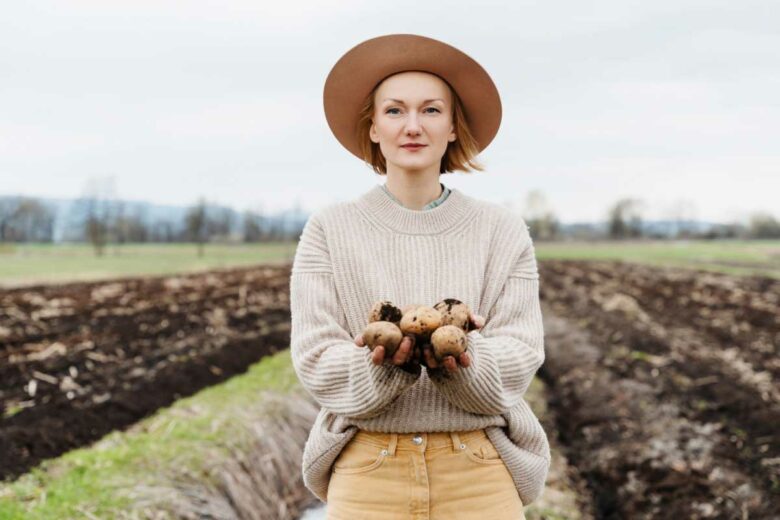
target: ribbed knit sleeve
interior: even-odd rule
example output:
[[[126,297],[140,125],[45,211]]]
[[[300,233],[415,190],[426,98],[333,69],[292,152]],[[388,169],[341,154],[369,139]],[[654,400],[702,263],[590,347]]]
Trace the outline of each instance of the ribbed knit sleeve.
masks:
[[[458,366],[457,371],[449,372],[442,367],[429,371],[430,378],[452,404],[472,413],[489,415],[506,413],[519,403],[544,359],[544,334],[539,295],[539,279],[533,243],[526,230],[522,238],[526,244],[513,266],[498,298],[486,317],[484,327],[467,333],[467,350],[472,358],[469,367]]]
[[[389,363],[375,365],[371,359],[371,351],[364,347],[357,347],[347,328],[347,321],[337,293],[324,229],[318,215],[314,213],[304,227],[296,250],[290,281],[291,335],[291,351],[294,368],[302,385],[321,406],[337,414],[363,419],[379,415],[406,389],[413,385],[420,375],[407,372]]]

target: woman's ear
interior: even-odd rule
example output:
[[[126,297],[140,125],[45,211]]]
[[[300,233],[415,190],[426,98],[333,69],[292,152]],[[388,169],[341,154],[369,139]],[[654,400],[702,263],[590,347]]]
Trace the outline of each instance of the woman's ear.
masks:
[[[456,141],[457,137],[456,133],[454,130],[454,124],[448,137],[448,141],[451,142],[452,142]]]
[[[375,125],[372,121],[372,123],[369,130],[369,136],[372,142],[376,143],[377,145],[379,142],[379,138],[375,128]]]

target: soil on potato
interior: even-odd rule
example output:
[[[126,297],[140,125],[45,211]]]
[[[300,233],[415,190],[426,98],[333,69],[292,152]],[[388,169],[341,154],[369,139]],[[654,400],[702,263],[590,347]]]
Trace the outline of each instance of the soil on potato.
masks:
[[[776,383],[780,370],[780,281],[763,277],[736,277],[701,271],[659,268],[616,262],[547,261],[540,263],[540,288],[544,309],[547,357],[541,373],[551,389],[551,406],[556,412],[559,434],[570,461],[587,480],[599,518],[780,518],[780,389]]]
[[[290,265],[234,269],[189,275],[42,286],[0,290],[0,398],[3,414],[0,425],[0,479],[19,476],[43,460],[91,443],[115,429],[122,429],[178,399],[245,371],[250,365],[265,356],[289,347],[290,331],[289,290]]]

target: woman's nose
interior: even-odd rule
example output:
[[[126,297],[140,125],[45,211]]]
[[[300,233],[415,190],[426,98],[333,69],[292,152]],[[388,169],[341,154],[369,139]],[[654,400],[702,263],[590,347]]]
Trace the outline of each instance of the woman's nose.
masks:
[[[419,134],[421,130],[418,118],[415,112],[410,112],[406,124],[406,130],[408,134]]]

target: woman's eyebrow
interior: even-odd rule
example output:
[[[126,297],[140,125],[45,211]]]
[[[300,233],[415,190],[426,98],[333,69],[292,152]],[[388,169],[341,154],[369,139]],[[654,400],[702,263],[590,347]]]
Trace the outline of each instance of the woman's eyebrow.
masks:
[[[405,104],[404,101],[396,99],[390,98],[386,98],[382,101],[390,101],[401,104]],[[423,104],[426,104],[435,101],[439,101],[443,102],[444,100],[440,98],[433,98],[435,99],[431,99],[425,100],[424,99]]]

